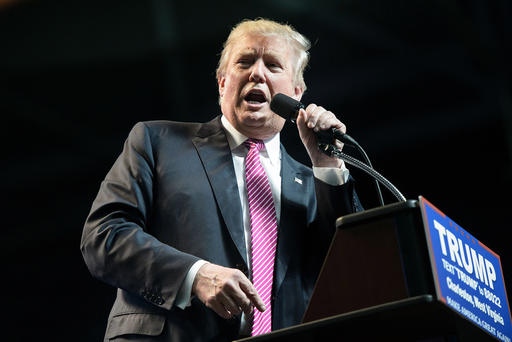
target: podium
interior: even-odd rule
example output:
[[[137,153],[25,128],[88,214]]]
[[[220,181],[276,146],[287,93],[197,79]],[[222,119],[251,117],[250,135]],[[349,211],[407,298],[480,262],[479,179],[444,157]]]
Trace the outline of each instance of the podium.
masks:
[[[447,230],[441,235],[442,219],[435,220],[435,229],[431,228],[426,219],[426,206],[431,206],[435,214],[449,220],[445,215],[421,197],[419,201],[411,200],[392,204],[341,217],[336,222],[336,230],[304,316],[302,324],[262,335],[238,340],[250,342],[267,341],[403,341],[507,341],[510,335],[510,312],[506,296],[498,303],[505,314],[485,312],[485,299],[472,298],[471,290],[455,284],[458,277],[492,301],[485,284],[498,291],[499,276],[488,267],[486,276],[479,267],[479,260],[487,260],[468,245],[465,259],[464,248],[471,235],[451,222],[443,224],[453,226],[465,238],[459,239]],[[444,254],[440,257],[434,253],[436,241],[429,235],[429,230],[436,234],[438,229]],[[472,253],[476,256],[474,260],[474,274],[468,273]],[[493,319],[499,330],[487,323]],[[444,278],[442,271],[453,272]],[[443,263],[444,270],[440,270],[440,258]],[[476,314],[465,308],[470,305]],[[446,291],[446,279],[450,289]],[[488,307],[494,308],[491,301]],[[476,280],[481,279],[482,286]]]

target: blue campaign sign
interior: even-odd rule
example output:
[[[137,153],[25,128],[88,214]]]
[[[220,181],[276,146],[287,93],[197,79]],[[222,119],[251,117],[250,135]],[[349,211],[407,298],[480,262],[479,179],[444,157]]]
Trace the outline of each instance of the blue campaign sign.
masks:
[[[420,202],[429,248],[438,298],[464,316],[500,340],[510,342],[512,338],[512,325],[509,305],[504,282],[501,262],[499,256],[454,222],[424,198],[420,196]]]

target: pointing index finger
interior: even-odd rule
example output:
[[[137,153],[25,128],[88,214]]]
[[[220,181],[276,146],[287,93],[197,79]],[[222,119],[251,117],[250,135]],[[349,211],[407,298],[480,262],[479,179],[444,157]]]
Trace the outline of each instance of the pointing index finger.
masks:
[[[262,312],[266,310],[265,304],[264,303],[258,294],[256,290],[252,284],[248,281],[246,282],[242,282],[240,283],[240,287],[244,293],[245,293],[248,298],[257,309]]]

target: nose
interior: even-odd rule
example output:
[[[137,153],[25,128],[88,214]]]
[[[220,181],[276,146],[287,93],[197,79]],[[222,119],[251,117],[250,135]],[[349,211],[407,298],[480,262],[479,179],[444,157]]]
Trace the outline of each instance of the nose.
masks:
[[[262,83],[266,82],[265,73],[265,66],[264,62],[260,59],[258,59],[252,66],[251,73],[249,77],[249,81],[258,83]]]

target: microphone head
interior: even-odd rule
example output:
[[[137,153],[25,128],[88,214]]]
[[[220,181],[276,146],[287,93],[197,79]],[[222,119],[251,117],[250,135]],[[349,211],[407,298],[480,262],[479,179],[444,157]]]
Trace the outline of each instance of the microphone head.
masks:
[[[271,110],[282,117],[295,123],[295,121],[298,115],[299,110],[305,106],[302,103],[288,96],[281,93],[277,93],[272,99],[270,105]]]

